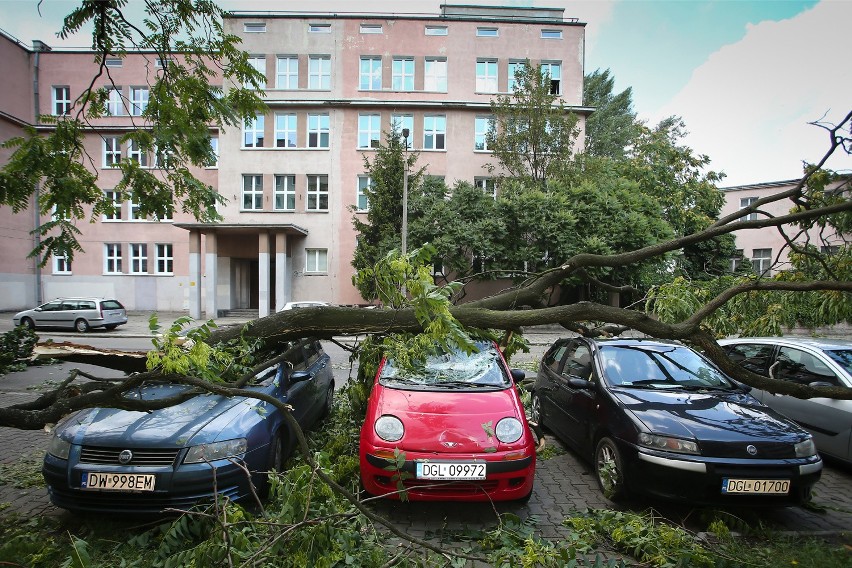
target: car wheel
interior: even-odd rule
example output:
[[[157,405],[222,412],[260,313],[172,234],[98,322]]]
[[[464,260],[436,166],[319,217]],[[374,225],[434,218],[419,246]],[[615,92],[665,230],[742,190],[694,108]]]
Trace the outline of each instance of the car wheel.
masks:
[[[280,433],[277,433],[274,437],[270,445],[270,452],[268,470],[272,472],[280,472],[283,470],[285,458],[285,448],[283,439]]]
[[[541,403],[540,399],[536,393],[533,393],[531,398],[530,407],[530,421],[538,425],[539,427],[544,428],[544,422],[541,410]]]
[[[81,318],[81,319],[76,320],[74,326],[77,332],[84,333],[86,332],[91,328],[86,320]]]
[[[605,437],[598,442],[595,453],[594,462],[595,471],[598,483],[605,497],[613,501],[617,501],[626,497],[627,493],[624,478],[623,461],[617,446],[612,439]]]
[[[333,382],[329,387],[327,391],[326,398],[321,416],[320,418],[323,419],[329,416],[333,410],[334,388]]]
[[[35,325],[33,320],[29,317],[25,317],[21,319],[20,325],[26,327],[31,330],[35,330]]]

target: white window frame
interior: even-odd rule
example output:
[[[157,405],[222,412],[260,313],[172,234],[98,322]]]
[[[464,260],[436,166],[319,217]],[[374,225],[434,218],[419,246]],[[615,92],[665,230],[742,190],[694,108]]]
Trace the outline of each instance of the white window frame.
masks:
[[[107,110],[107,114],[111,116],[124,116],[124,105],[122,87],[118,86],[107,86],[108,96],[106,104]]]
[[[372,180],[370,176],[366,175],[359,175],[357,178],[357,186],[356,209],[357,212],[369,212],[369,202],[368,197],[364,191],[372,186]]]
[[[262,22],[253,23],[246,22],[244,25],[244,33],[266,33],[266,23]]]
[[[331,33],[331,24],[315,23],[308,23],[308,33]]]
[[[525,61],[510,60],[507,69],[508,75],[507,92],[515,92],[517,88],[516,79],[515,75],[519,68],[524,68],[528,63],[524,60]]]
[[[211,136],[210,140],[210,144],[214,157],[214,162],[205,166],[208,168],[218,168],[219,154],[219,141],[218,136]]]
[[[489,177],[476,177],[474,181],[474,186],[480,189],[487,195],[491,197],[496,200],[497,196],[496,179]]]
[[[748,207],[760,199],[757,197],[748,197],[746,198],[740,198],[740,210],[744,209]],[[752,221],[758,219],[758,212],[752,212],[743,216],[738,220],[743,221]]]
[[[105,199],[112,201],[114,210],[113,214],[104,213],[102,217],[102,221],[122,221],[122,213],[123,203],[121,200],[121,196],[119,192],[112,190],[104,190]]]
[[[109,57],[104,59],[104,63],[105,67],[115,68],[119,68],[123,66],[123,59],[114,57],[109,59]]]
[[[410,114],[393,114],[391,117],[391,128],[397,132],[402,139],[402,130],[406,128],[409,130],[409,134],[407,138],[407,143],[408,149],[413,148],[414,128],[414,116]]]
[[[136,161],[141,168],[148,168],[149,164],[148,153],[137,146],[139,143],[133,140],[129,140],[127,144],[127,159]]]
[[[70,86],[53,86],[52,91],[53,95],[52,106],[53,116],[62,116],[69,115],[71,107]]]
[[[277,56],[276,69],[276,89],[297,90],[298,86],[299,61],[297,56],[293,55]]]
[[[265,115],[259,114],[252,120],[246,120],[243,127],[242,149],[264,147],[265,141],[264,130],[265,132]]]
[[[123,274],[122,269],[122,264],[123,260],[122,253],[122,245],[119,243],[104,243],[104,274]]]
[[[122,151],[120,137],[116,136],[105,136],[103,139],[103,168],[110,168],[117,167],[122,158]]]
[[[448,26],[434,26],[426,25],[423,33],[427,36],[448,36]]]
[[[370,149],[377,148],[381,142],[381,115],[372,113],[360,113],[358,119],[358,130],[357,149]]]
[[[547,73],[551,82],[551,86],[550,93],[556,95],[561,95],[563,91],[562,84],[562,63],[559,61],[541,61],[540,68],[542,74]],[[556,73],[554,76],[554,69]],[[557,81],[556,85],[553,84]]]
[[[331,59],[329,55],[313,55],[309,57],[308,76],[308,88],[315,90],[330,90],[331,86]]]
[[[361,56],[359,62],[359,90],[368,91],[382,90],[382,56]]]
[[[380,24],[360,24],[359,30],[361,34],[383,34],[383,26]]]
[[[140,210],[141,206],[139,202],[134,200],[131,196],[131,198],[128,202],[129,218],[128,220],[133,221],[146,221],[146,218],[141,217]]]
[[[493,128],[494,122],[494,118],[489,116],[477,116],[475,119],[475,130],[474,151],[489,151],[487,136],[488,132]]]
[[[328,249],[305,248],[306,255],[305,272],[315,274],[326,274],[328,271]]]
[[[298,134],[297,123],[297,115],[294,113],[282,113],[276,112],[274,116],[275,120],[275,148],[293,148],[297,147],[297,138]]]
[[[771,276],[772,254],[772,248],[762,248],[760,249],[753,249],[751,261],[754,272],[760,276]]]
[[[147,243],[129,243],[130,265],[130,274],[148,274],[148,264]]]
[[[315,212],[327,212],[329,209],[329,203],[330,195],[328,181],[328,175],[322,174],[309,174],[307,178],[306,207],[306,211]]]
[[[263,211],[263,178],[262,174],[242,174],[242,181],[240,211]],[[249,202],[249,207],[247,207],[247,199]]]
[[[68,275],[72,274],[72,263],[68,261],[66,256],[62,255],[53,255],[53,268],[52,273],[58,275]]]
[[[424,61],[424,91],[447,93],[448,84],[448,65],[446,57],[427,57]]]
[[[736,249],[735,253],[730,259],[730,264],[729,268],[730,272],[736,272],[744,261],[744,249]]]
[[[307,148],[313,148],[328,149],[330,146],[330,117],[328,113],[307,114],[307,121],[308,125],[307,134]]]
[[[494,93],[498,92],[499,78],[498,61],[494,59],[489,59],[481,58],[476,60],[476,82],[475,91],[479,93]]]
[[[392,65],[392,90],[399,91],[409,92],[414,90],[415,76],[415,61],[413,57],[407,56],[398,56],[393,58]]]
[[[545,29],[541,29],[541,33],[540,37],[543,39],[559,39],[559,40],[563,39],[563,34],[562,30],[554,29],[549,29],[543,28]]]
[[[490,38],[495,37],[499,37],[499,28],[493,27],[477,27],[476,32],[476,37],[488,37]]]
[[[172,243],[155,243],[155,273],[162,275],[170,275],[174,274],[174,249]]]
[[[446,115],[424,115],[423,144],[422,148],[425,150],[446,150]]]
[[[275,211],[295,211],[296,199],[296,191],[295,182],[296,176],[293,174],[275,174],[274,178],[273,195],[273,207]]]
[[[160,68],[167,68],[174,60],[171,58],[157,58],[155,62],[155,67]]]
[[[147,108],[149,101],[150,92],[148,87],[130,87],[130,108],[132,116],[141,116]]]
[[[256,70],[261,73],[264,77],[260,85],[259,89],[266,89],[268,81],[266,77],[266,55],[252,55],[247,58],[247,63]],[[243,88],[255,88],[247,82],[246,82]]]

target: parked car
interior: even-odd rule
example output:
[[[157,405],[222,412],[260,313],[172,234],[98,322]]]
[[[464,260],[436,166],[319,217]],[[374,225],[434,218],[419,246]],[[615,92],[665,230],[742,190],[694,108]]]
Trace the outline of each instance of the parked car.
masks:
[[[33,309],[22,311],[13,316],[14,325],[23,325],[33,329],[40,327],[54,327],[71,328],[83,333],[92,328],[103,328],[111,330],[128,322],[125,307],[118,300],[90,297],[80,298],[61,298],[41,305]]]
[[[361,482],[367,493],[399,498],[398,489],[404,488],[409,500],[495,501],[528,499],[532,491],[536,458],[536,441],[528,425],[515,383],[525,378],[522,370],[510,371],[498,347],[494,343],[479,342],[475,353],[467,354],[460,350],[440,351],[411,368],[404,368],[393,360],[383,359],[376,375],[360,437]]]
[[[312,301],[307,300],[301,301],[288,302],[282,307],[281,311],[289,310],[294,309],[301,308],[316,307],[327,306],[331,305],[327,302],[321,301]]]
[[[541,361],[531,400],[531,417],[591,462],[600,488],[609,499],[616,500],[638,494],[702,504],[726,505],[775,505],[800,504],[809,498],[812,486],[818,481],[823,465],[810,434],[748,394],[748,388],[733,381],[702,356],[681,344],[653,340],[631,339],[598,340],[571,338],[555,341]]]
[[[180,404],[151,412],[98,408],[84,410],[66,417],[54,429],[43,464],[43,474],[52,504],[71,511],[125,513],[158,513],[168,508],[186,510],[200,500],[212,499],[216,494],[238,501],[250,496],[250,482],[262,496],[267,485],[267,471],[280,471],[286,457],[295,447],[295,435],[287,426],[281,413],[271,404],[251,398],[231,398],[215,395],[199,395]],[[260,372],[249,387],[272,396],[292,406],[294,417],[304,429],[330,412],[332,404],[334,383],[329,359],[319,342],[310,340],[296,343],[285,361]],[[144,400],[156,400],[181,393],[187,387],[171,384],[150,384],[131,395]],[[238,463],[252,472],[250,480]]]
[[[852,388],[852,341],[845,340],[780,337],[764,338],[743,338],[723,340],[719,342],[732,360],[747,369],[764,376],[770,376],[770,367],[774,378],[802,384]],[[790,396],[755,389],[751,392],[765,404],[792,419],[811,433],[820,453],[852,464],[852,400],[841,400],[825,398],[800,399]]]

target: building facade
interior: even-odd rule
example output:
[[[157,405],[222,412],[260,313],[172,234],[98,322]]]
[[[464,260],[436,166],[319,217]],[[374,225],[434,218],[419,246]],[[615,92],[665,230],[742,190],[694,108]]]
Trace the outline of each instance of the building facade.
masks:
[[[408,143],[429,175],[440,176],[450,185],[461,179],[493,191],[485,165],[492,159],[485,138],[490,122],[490,102],[495,95],[513,92],[514,69],[529,62],[549,72],[552,91],[580,116],[581,131],[588,109],[582,108],[585,24],[564,17],[563,9],[486,7],[442,5],[440,14],[232,13],[225,19],[225,31],[239,36],[253,66],[267,77],[261,93],[269,110],[240,128],[212,132],[219,156],[218,163],[196,173],[226,199],[220,223],[202,224],[176,211],[172,220],[135,219],[133,203],[122,204],[119,218],[99,218],[82,228],[85,252],[74,257],[73,266],[54,258],[43,271],[25,256],[34,244],[29,233],[40,218],[33,213],[12,215],[7,208],[0,210],[8,242],[0,245],[0,289],[0,309],[16,309],[56,297],[82,293],[115,296],[133,310],[188,310],[193,317],[214,317],[227,309],[250,308],[265,316],[292,300],[320,300],[353,306],[364,302],[353,284],[351,262],[357,241],[351,216],[365,214],[369,206],[363,191],[370,183],[363,164],[393,125],[409,132]],[[0,136],[5,140],[37,121],[37,114],[61,114],[95,73],[91,53],[50,50],[39,43],[31,49],[5,36],[0,41],[0,65],[21,79],[0,104]],[[100,156],[99,185],[108,192],[117,181],[110,165],[119,159],[144,159],[131,148],[115,147],[119,133],[139,126],[132,116],[147,99],[146,74],[158,64],[139,52],[115,63],[113,78],[123,91],[116,95],[114,113],[94,124],[88,142],[90,154]]]

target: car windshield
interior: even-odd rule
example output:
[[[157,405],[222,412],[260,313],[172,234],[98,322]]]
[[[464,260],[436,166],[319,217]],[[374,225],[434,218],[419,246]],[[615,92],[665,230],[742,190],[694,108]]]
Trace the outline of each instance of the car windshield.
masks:
[[[831,350],[826,350],[825,353],[833,360],[837,363],[850,375],[852,375],[852,349],[835,349]]]
[[[427,390],[460,389],[476,389],[484,387],[506,388],[512,384],[510,379],[503,370],[500,357],[496,347],[485,343],[477,343],[478,352],[468,354],[458,349],[448,353],[442,352],[428,357],[425,361],[417,363],[410,369],[396,366],[392,360],[386,360],[380,376],[380,383],[385,386],[408,388],[423,388]]]
[[[604,375],[611,384],[616,385],[642,388],[683,389],[720,389],[727,390],[736,388],[724,375],[699,355],[688,348],[674,345],[622,345],[601,347]]]

